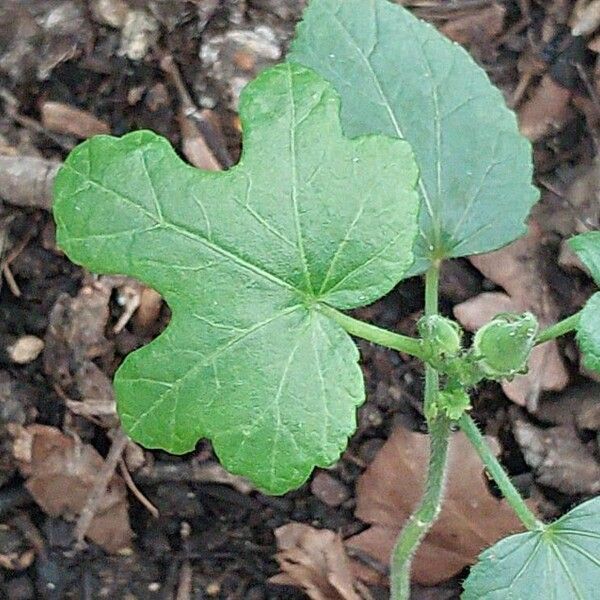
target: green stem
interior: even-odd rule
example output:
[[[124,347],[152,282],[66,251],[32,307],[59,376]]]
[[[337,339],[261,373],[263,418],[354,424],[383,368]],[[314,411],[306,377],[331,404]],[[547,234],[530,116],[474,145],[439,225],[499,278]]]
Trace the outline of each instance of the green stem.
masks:
[[[439,374],[432,366],[426,364],[424,400],[424,411],[428,420],[430,440],[430,453],[428,471],[424,494],[419,506],[406,523],[397,540],[391,558],[391,600],[408,600],[410,596],[410,581],[412,561],[419,545],[439,515],[443,494],[446,472],[449,442],[451,431],[451,422],[443,415],[432,418],[434,405],[439,391]],[[435,263],[427,272],[425,282],[425,312],[426,316],[435,315],[438,311],[439,263]]]
[[[320,310],[325,314],[334,320],[345,330],[352,335],[369,341],[388,348],[414,356],[423,360],[423,351],[421,343],[419,339],[397,334],[353,318],[326,305],[321,305]]]
[[[536,340],[536,344],[540,344],[556,338],[572,331],[577,328],[581,314],[581,310],[567,318],[547,328],[538,334]]]
[[[501,491],[503,495],[527,529],[533,531],[539,530],[544,528],[543,523],[537,519],[511,481],[508,475],[495,456],[473,419],[468,414],[464,414],[458,422],[461,429],[474,447],[489,473],[496,483]]]
[[[434,315],[438,313],[439,281],[439,275],[440,263],[434,263],[426,273],[425,280],[425,315],[428,316]]]
[[[427,271],[425,279],[425,316],[437,315],[438,311],[439,283],[439,264],[433,264],[431,268]],[[426,364],[425,381],[424,404],[424,414],[427,416],[432,414],[432,410],[437,398],[439,387],[439,373],[432,367]]]
[[[397,540],[391,557],[391,600],[408,600],[410,596],[410,580],[412,560],[419,545],[434,522],[439,515],[444,485],[450,435],[450,422],[445,416],[439,415],[430,426],[430,450],[429,467],[425,491],[420,505],[407,522]]]

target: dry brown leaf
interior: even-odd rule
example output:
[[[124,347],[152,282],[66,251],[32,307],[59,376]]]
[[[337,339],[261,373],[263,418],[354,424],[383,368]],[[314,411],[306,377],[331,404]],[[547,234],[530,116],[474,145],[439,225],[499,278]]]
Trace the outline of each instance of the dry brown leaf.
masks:
[[[519,111],[519,124],[521,133],[532,141],[537,141],[553,132],[561,129],[568,119],[570,114],[569,103],[573,93],[568,89],[555,82],[549,74],[545,74],[542,78],[540,83],[532,95],[523,105]]]
[[[72,521],[78,517],[86,502],[104,462],[101,456],[91,445],[82,443],[79,439],[67,436],[54,427],[35,424],[19,430],[15,438],[14,450],[21,472],[27,478],[26,486],[37,504],[49,515]],[[112,554],[129,546],[132,536],[128,514],[128,506],[125,484],[118,475],[114,475],[85,536]]]
[[[483,275],[503,288],[508,293],[484,293],[454,307],[454,315],[468,330],[474,331],[489,321],[490,317],[504,311],[517,312],[528,310],[537,316],[542,327],[552,324],[559,318],[559,309],[551,297],[547,284],[542,274],[542,265],[545,258],[541,254],[541,244],[540,235],[536,227],[532,226],[527,236],[497,251],[472,257],[470,261]],[[505,393],[511,400],[534,411],[541,392],[548,390],[559,391],[568,384],[568,373],[561,357],[556,340],[535,347],[532,353],[527,374],[515,377],[512,381],[503,382],[502,386]]]
[[[302,588],[312,600],[361,600],[354,588],[354,579],[346,553],[340,536],[330,530],[318,529],[299,523],[291,523],[275,530],[278,551],[275,557],[283,572],[271,578],[269,582],[284,585],[290,585]]]
[[[495,498],[488,490],[482,463],[463,433],[455,433],[450,444],[448,480],[446,495],[440,516],[417,553],[413,566],[413,580],[424,585],[433,585],[448,579],[475,561],[481,551],[506,535],[522,530],[522,525],[506,502]],[[397,535],[421,498],[429,453],[428,436],[398,427],[382,448],[371,465],[358,481],[356,517],[371,524],[371,528],[349,539],[346,544],[367,553],[383,564],[388,564],[391,551]],[[359,577],[374,582],[373,573],[360,566],[356,571]],[[497,450],[495,439],[488,438],[492,445]]]

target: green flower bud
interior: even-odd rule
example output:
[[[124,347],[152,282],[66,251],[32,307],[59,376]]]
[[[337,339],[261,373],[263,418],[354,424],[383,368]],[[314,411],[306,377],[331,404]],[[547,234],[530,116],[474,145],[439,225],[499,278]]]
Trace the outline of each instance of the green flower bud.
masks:
[[[498,315],[491,321],[477,331],[474,338],[472,351],[479,367],[489,378],[498,380],[513,377],[517,374],[526,372],[528,360],[535,343],[535,339],[538,331],[538,323],[535,316],[528,312],[520,315],[507,313]]]
[[[444,358],[457,356],[460,352],[462,347],[462,331],[457,323],[440,315],[432,315],[421,318],[418,324],[418,329],[423,341],[424,348],[431,359]]]

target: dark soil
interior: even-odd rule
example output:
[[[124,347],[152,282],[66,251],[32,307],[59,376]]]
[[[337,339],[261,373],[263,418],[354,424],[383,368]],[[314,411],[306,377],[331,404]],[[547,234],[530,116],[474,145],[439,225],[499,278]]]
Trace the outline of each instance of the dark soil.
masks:
[[[422,429],[420,365],[394,353],[360,342],[369,401],[359,410],[359,428],[341,462],[328,473],[336,480],[337,490],[347,497],[338,507],[327,506],[307,485],[285,496],[274,498],[195,478],[192,465],[214,460],[206,442],[191,455],[175,457],[159,452],[145,452],[139,468],[130,470],[135,483],[161,514],[157,520],[130,494],[130,517],[135,536],[131,554],[110,556],[94,545],[74,550],[73,523],[46,515],[29,496],[12,452],[14,426],[36,423],[53,426],[90,443],[105,457],[112,441],[106,436],[114,421],[74,413],[71,403],[85,399],[77,335],[61,345],[52,342],[49,326],[58,324],[58,310],[95,279],[68,261],[55,247],[52,219],[45,209],[20,208],[8,202],[0,205],[0,246],[4,276],[0,298],[0,556],[22,556],[33,547],[35,558],[29,567],[0,569],[0,597],[12,600],[79,598],[159,599],[211,598],[256,600],[305,598],[300,591],[267,583],[276,572],[274,529],[293,520],[334,530],[346,538],[365,527],[353,516],[355,482],[397,422]],[[240,140],[235,111],[239,84],[284,53],[304,3],[300,0],[130,0],[126,2],[91,0],[0,0],[0,154],[62,160],[79,139],[48,125],[41,113],[49,101],[77,107],[102,120],[115,135],[144,127],[159,132],[181,150],[184,133],[178,115],[187,102],[172,73],[164,71],[164,56],[172,57],[192,102],[202,112],[198,123],[218,161],[226,167],[238,157]],[[571,197],[571,183],[588,174],[593,163],[600,110],[597,100],[596,54],[570,32],[572,2],[441,0],[432,2],[402,2],[441,27],[449,27],[466,15],[482,19],[475,31],[486,30],[484,12],[494,5],[505,9],[500,32],[468,36],[469,49],[511,100],[527,73],[531,80],[523,97],[516,99],[521,115],[534,102],[543,114],[549,100],[534,100],[545,75],[571,94],[562,111],[535,143],[535,162],[544,200],[535,215],[542,230],[548,265],[544,277],[564,316],[576,310],[591,288],[584,274],[557,265],[560,241],[578,229],[572,223],[596,224],[598,197],[593,177],[582,201]],[[538,485],[512,430],[515,417],[546,427],[553,420],[514,406],[496,385],[488,385],[475,400],[475,417],[501,438],[504,463],[524,490],[542,497],[547,514],[557,513],[586,496]],[[102,374],[86,378],[101,387],[127,353],[149,341],[167,324],[168,311],[164,306],[155,320],[142,326],[132,319],[119,334],[112,331],[124,309],[123,285],[112,287],[106,318],[96,313],[86,317],[99,322],[105,338],[83,361]],[[404,333],[412,333],[422,305],[423,283],[417,278],[406,281],[379,303],[358,312],[361,318]],[[495,287],[464,259],[447,267],[442,282],[442,308],[450,316],[453,305]],[[133,32],[142,37],[141,56],[135,58],[134,42],[123,42],[123,27],[106,23],[120,6],[141,11],[151,25]],[[29,364],[15,364],[7,348],[25,333],[47,341],[44,352]],[[415,589],[415,598],[443,599],[458,598],[459,578],[435,589]],[[259,51],[245,54],[226,36],[235,30],[259,37]],[[574,385],[582,381],[571,339],[562,344]],[[85,328],[84,316],[65,310],[62,326]],[[593,427],[581,438],[598,455]],[[372,589],[373,598],[387,598],[385,589]],[[545,119],[533,116],[534,126]]]

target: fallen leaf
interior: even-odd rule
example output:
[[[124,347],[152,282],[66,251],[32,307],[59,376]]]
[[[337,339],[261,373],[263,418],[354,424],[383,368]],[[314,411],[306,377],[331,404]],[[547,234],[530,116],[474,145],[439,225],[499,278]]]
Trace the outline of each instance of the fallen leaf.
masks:
[[[474,331],[489,321],[490,318],[499,312],[521,312],[528,310],[535,314],[539,320],[541,328],[547,326],[557,321],[560,315],[559,308],[553,300],[543,275],[543,264],[546,259],[541,250],[541,237],[536,227],[532,226],[528,235],[497,251],[471,257],[470,261],[484,276],[503,288],[507,293],[484,293],[454,307],[454,314],[467,330]],[[555,340],[535,347],[531,355],[528,373],[502,383],[504,393],[514,402],[522,406],[527,406],[530,411],[535,411],[539,397],[542,391],[550,390],[559,391],[567,385],[569,377]]]
[[[268,582],[284,585],[290,585],[302,588],[312,600],[361,600],[354,588],[354,577],[340,536],[332,531],[314,528],[300,523],[292,523],[275,529],[278,551],[275,557],[283,572],[271,578]]]
[[[74,521],[81,513],[104,462],[101,456],[91,445],[82,443],[78,438],[67,436],[54,427],[35,424],[15,431],[14,451],[21,472],[26,479],[26,487],[42,510],[53,517],[62,517],[68,521]],[[85,536],[111,554],[130,546],[132,532],[129,521],[126,489],[123,481],[116,473],[110,481],[105,494]]]
[[[506,535],[523,530],[522,525],[506,502],[495,498],[488,490],[482,463],[463,433],[455,433],[450,444],[448,479],[446,495],[439,518],[417,552],[413,567],[413,580],[419,584],[432,585],[447,580],[475,561],[481,551]],[[397,427],[358,482],[356,517],[372,525],[369,529],[349,539],[346,544],[367,553],[381,563],[388,564],[392,548],[400,530],[419,502],[422,494],[429,453],[428,436]],[[356,571],[358,576],[374,583],[373,573],[360,566]],[[496,451],[498,443],[492,438],[487,438]]]
[[[580,440],[574,427],[569,425],[543,429],[537,427],[521,419],[517,419],[514,423],[514,431],[515,437],[524,454],[525,461],[534,471],[536,481],[542,485],[550,487],[570,496],[583,494],[588,495],[594,495],[600,493],[600,466],[594,455],[586,445]]]
[[[537,141],[546,136],[561,129],[567,121],[571,113],[569,105],[572,95],[571,91],[553,80],[549,74],[545,74],[530,98],[520,108],[518,116],[521,133],[532,141]]]

